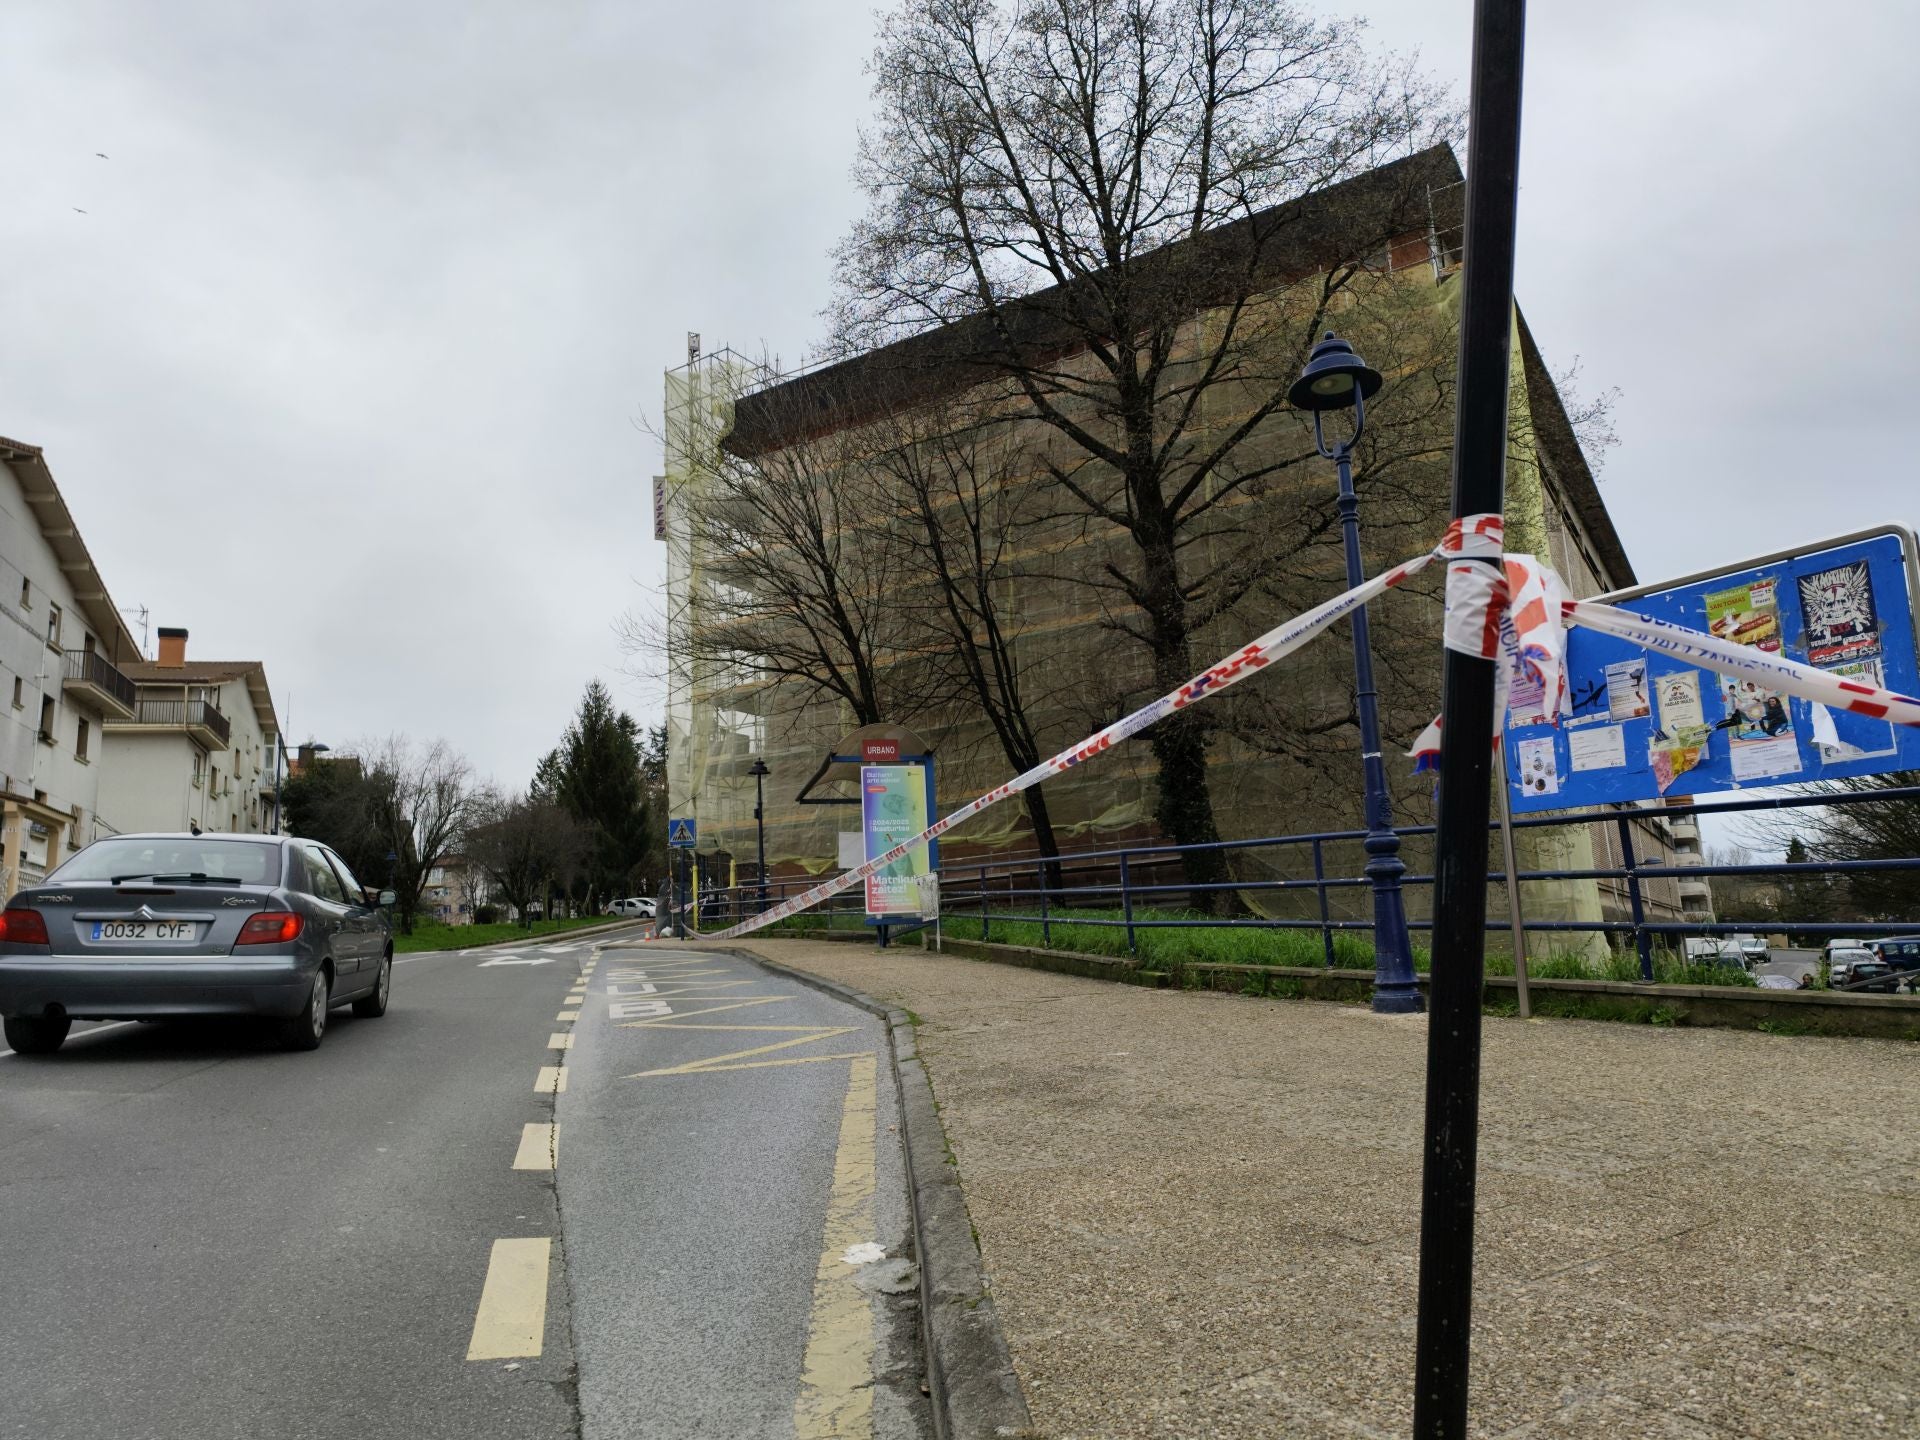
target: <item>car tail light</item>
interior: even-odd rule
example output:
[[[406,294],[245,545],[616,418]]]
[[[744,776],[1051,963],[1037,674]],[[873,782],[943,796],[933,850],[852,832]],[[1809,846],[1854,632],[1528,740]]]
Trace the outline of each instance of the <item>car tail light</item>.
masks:
[[[46,945],[50,943],[44,917],[36,910],[24,907],[10,908],[0,912],[0,941],[25,944]]]
[[[298,914],[286,912],[259,912],[250,917],[243,927],[235,944],[241,945],[286,943],[300,936],[303,926],[303,918]]]

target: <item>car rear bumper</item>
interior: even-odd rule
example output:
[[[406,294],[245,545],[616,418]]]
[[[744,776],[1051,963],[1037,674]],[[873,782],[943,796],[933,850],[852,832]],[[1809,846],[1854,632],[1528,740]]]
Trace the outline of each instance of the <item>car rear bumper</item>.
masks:
[[[200,1015],[254,1015],[284,1017],[300,1013],[310,996],[313,964],[296,956],[258,956],[242,960],[117,957],[111,961],[16,955],[0,958],[0,1015],[40,1015],[55,1007],[74,1018],[113,1019]]]

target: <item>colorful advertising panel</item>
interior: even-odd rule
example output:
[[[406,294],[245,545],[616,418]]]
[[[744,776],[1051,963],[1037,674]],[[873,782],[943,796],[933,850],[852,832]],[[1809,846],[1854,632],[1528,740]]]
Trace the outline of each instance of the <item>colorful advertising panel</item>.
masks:
[[[861,766],[861,803],[866,859],[872,859],[921,833],[935,820],[927,789],[928,769],[921,764]],[[869,917],[917,916],[923,903],[918,877],[934,872],[928,847],[923,844],[866,879],[866,912]]]

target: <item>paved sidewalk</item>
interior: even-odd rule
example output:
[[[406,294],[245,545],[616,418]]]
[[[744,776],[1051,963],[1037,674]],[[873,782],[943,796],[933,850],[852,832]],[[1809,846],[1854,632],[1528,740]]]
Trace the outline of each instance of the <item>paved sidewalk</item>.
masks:
[[[752,938],[749,948],[912,1010],[1012,1350],[1041,1435],[1067,1437],[1405,1436],[1409,1420],[1425,1019],[1387,1019],[1355,1007],[1140,989],[905,950]],[[1920,1432],[1920,1131],[1914,1126],[1920,1050],[1909,1044],[1566,1021],[1487,1021],[1473,1396],[1478,1435],[1531,1437],[1910,1436]]]

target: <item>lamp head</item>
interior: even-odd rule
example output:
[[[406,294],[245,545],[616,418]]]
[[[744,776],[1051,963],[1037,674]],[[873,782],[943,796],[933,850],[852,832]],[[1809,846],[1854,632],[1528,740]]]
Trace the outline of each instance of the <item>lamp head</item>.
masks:
[[[1299,378],[1289,389],[1288,400],[1295,408],[1318,411],[1352,408],[1358,400],[1369,400],[1383,385],[1383,377],[1356,355],[1350,344],[1329,331],[1313,349]]]
[[[762,758],[756,757],[752,765],[747,773],[751,776],[758,777],[764,777],[772,773]]]

